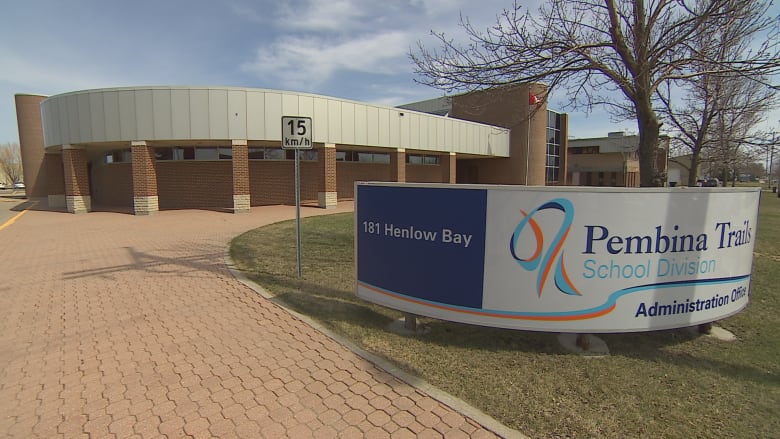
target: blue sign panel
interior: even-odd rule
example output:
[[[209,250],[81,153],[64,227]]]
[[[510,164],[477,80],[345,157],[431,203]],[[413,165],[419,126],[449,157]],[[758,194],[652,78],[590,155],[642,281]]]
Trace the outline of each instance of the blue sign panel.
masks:
[[[485,246],[485,214],[487,194],[485,190],[459,190],[443,188],[395,187],[360,185],[356,187],[359,206],[356,219],[357,235],[357,250],[360,255],[358,278],[365,286],[387,294],[401,295],[407,298],[474,308],[482,307],[482,298]]]

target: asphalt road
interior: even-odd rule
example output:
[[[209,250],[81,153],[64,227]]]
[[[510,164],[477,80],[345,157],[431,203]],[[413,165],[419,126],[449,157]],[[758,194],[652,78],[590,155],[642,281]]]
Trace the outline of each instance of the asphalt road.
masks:
[[[21,206],[26,202],[26,198],[24,198],[24,191],[4,190],[0,189],[0,226],[18,214],[21,210]]]

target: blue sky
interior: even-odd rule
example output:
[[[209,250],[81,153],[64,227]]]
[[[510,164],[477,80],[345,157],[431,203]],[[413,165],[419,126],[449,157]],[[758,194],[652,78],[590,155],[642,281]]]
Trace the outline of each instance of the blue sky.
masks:
[[[50,95],[91,88],[146,85],[216,85],[293,90],[388,105],[396,105],[439,96],[441,91],[414,83],[414,66],[407,55],[417,41],[433,43],[429,35],[431,29],[459,38],[464,34],[457,28],[461,12],[479,29],[492,25],[502,8],[511,7],[511,0],[254,0],[136,0],[132,1],[58,0],[7,1],[0,9],[0,144],[18,141],[13,95],[19,93]],[[637,131],[635,122],[612,124],[601,110],[587,115],[570,111],[570,135],[578,137],[604,136],[609,131]],[[535,10],[540,0],[528,0],[522,4]]]

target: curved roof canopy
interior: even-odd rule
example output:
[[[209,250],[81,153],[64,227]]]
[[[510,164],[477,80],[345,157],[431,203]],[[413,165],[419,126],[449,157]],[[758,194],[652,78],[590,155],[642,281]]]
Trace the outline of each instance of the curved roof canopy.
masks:
[[[313,122],[313,139],[315,143],[394,148],[403,148],[484,156],[509,157],[509,131],[503,128],[402,109],[296,92],[246,88],[222,87],[146,86],[77,91],[48,97],[41,105],[45,144],[46,148],[69,144],[84,145],[106,143],[140,141],[175,141],[196,140],[215,141],[239,139],[253,141],[281,142],[281,116],[311,117]]]

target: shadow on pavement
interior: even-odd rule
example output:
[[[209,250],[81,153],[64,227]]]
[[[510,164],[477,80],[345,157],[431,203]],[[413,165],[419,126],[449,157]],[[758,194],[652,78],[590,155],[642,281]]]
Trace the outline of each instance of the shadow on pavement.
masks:
[[[216,272],[226,271],[226,267],[221,262],[222,252],[218,249],[204,248],[202,253],[184,257],[180,256],[164,256],[156,254],[142,252],[130,247],[123,247],[130,255],[132,262],[122,264],[105,266],[83,270],[64,272],[63,277],[67,280],[96,276],[111,279],[114,273],[130,271],[141,271],[158,275],[182,276],[191,275],[196,277],[209,276]]]

